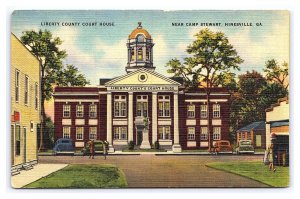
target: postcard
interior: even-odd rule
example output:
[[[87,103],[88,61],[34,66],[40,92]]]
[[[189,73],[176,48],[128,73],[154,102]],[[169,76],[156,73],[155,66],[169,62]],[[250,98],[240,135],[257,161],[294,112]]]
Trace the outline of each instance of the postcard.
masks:
[[[11,53],[10,67],[11,121],[11,187],[16,188],[204,188],[288,187],[290,179],[289,168],[289,46],[289,11],[279,10],[223,10],[164,11],[157,10],[17,10],[12,13],[10,41]]]

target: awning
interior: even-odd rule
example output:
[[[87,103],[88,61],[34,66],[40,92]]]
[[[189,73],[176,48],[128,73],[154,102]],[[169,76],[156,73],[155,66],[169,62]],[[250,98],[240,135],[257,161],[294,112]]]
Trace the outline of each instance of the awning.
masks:
[[[276,122],[272,122],[270,126],[272,128],[273,127],[288,126],[289,126],[289,121],[280,121]]]

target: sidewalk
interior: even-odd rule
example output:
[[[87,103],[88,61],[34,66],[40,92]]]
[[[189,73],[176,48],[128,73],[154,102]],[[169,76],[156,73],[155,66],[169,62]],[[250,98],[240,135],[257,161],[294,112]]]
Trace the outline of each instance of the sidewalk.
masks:
[[[11,177],[11,184],[12,188],[21,188],[37,180],[50,174],[63,168],[67,166],[69,164],[38,164],[34,166],[33,169],[27,171],[23,170],[19,172],[21,173],[17,175]]]

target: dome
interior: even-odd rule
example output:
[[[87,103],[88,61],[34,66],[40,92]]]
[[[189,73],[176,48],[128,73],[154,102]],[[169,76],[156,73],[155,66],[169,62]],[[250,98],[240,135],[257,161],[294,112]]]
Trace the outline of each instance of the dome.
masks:
[[[129,39],[134,39],[138,36],[137,35],[141,34],[144,35],[145,38],[147,39],[151,39],[151,35],[149,34],[147,30],[143,29],[141,25],[141,22],[139,22],[138,25],[138,27],[132,31],[130,35],[129,34]]]

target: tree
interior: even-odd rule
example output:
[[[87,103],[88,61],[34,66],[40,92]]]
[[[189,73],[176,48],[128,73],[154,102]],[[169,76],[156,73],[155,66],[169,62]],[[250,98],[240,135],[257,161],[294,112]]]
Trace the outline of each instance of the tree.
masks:
[[[234,48],[229,42],[228,38],[221,32],[213,32],[206,28],[206,29],[201,30],[195,35],[196,39],[193,43],[187,46],[187,53],[192,56],[184,58],[184,62],[182,63],[177,59],[175,58],[169,61],[165,66],[170,68],[166,72],[171,73],[176,77],[181,77],[184,79],[184,83],[187,88],[194,88],[200,86],[204,88],[206,92],[207,100],[209,103],[210,96],[211,88],[215,86],[219,83],[226,73],[230,73],[232,69],[239,70],[239,65],[244,61],[239,57],[237,52]],[[209,150],[211,150],[211,144],[210,121],[208,125]],[[210,109],[208,103],[207,104],[208,111]],[[208,115],[208,122],[210,120]]]
[[[47,144],[46,139],[49,138],[44,139],[45,127],[46,116],[45,111],[45,100],[49,100],[52,98],[53,90],[53,86],[60,84],[65,74],[64,72],[69,71],[67,66],[67,71],[63,65],[63,60],[67,55],[65,50],[60,50],[59,47],[62,43],[61,39],[58,37],[53,37],[51,32],[47,30],[39,30],[38,32],[31,30],[33,31],[24,31],[22,37],[21,35],[21,40],[37,58],[40,62],[41,78],[41,83],[40,87],[41,91],[41,110],[40,145],[39,149],[44,148],[44,144]],[[78,75],[68,77],[69,80],[73,78],[75,79],[79,78],[81,79],[85,77]],[[88,82],[79,81],[73,80],[77,82],[82,82],[82,87]]]
[[[281,85],[287,90],[289,83],[287,82],[288,74],[289,76],[288,69],[288,63],[286,62],[284,62],[280,65],[275,59],[271,59],[266,62],[264,71],[266,74],[267,80],[272,82],[276,82]]]
[[[85,79],[84,75],[79,73],[79,71],[74,65],[70,65],[68,64],[63,70],[59,72],[58,79],[59,81],[56,83],[60,86],[80,86],[89,84],[90,82]]]

